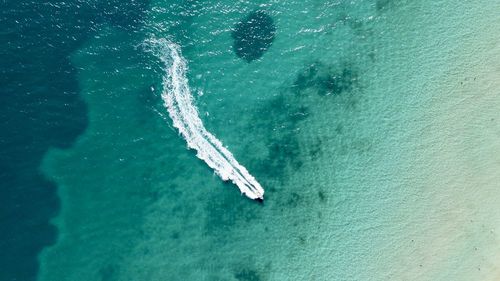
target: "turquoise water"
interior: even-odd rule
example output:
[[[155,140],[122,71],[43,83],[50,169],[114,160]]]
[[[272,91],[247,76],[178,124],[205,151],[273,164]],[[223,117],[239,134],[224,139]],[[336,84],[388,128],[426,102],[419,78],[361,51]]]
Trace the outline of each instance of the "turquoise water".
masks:
[[[498,0],[457,3],[453,1],[296,1],[177,1],[155,0],[145,5],[138,17],[113,17],[101,24],[71,52],[70,60],[76,71],[80,96],[87,106],[88,125],[71,147],[49,150],[39,169],[57,185],[61,208],[53,223],[59,232],[56,243],[40,252],[38,280],[431,280],[495,280],[499,278],[500,219],[495,208],[500,199],[498,171],[500,160],[498,73],[500,37],[495,33],[500,24]],[[187,82],[205,127],[219,139],[265,190],[264,205],[242,196],[234,183],[224,181],[186,145],[163,104],[164,80],[168,68],[147,42],[156,41],[177,43],[187,64]],[[135,25],[127,29],[128,20]]]
[[[0,179],[2,192],[0,198],[0,280],[35,280],[38,268],[37,256],[42,248],[55,242],[57,235],[57,228],[49,223],[49,219],[57,215],[60,203],[56,193],[57,186],[40,172],[40,163],[50,147],[69,148],[76,137],[86,129],[86,106],[80,97],[75,68],[69,60],[69,55],[78,48],[101,25],[114,25],[125,29],[118,19],[126,15],[127,20],[134,21],[140,13],[142,1],[125,7],[111,1],[97,6],[93,3],[63,3],[51,0],[47,1],[2,1],[0,12],[0,74],[0,108],[1,121],[0,126]],[[127,28],[134,28],[135,24],[127,23]]]

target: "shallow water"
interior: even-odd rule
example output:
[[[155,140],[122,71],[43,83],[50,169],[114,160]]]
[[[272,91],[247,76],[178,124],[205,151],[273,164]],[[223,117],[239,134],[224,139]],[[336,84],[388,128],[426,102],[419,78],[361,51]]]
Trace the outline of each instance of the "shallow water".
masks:
[[[39,280],[466,280],[496,280],[499,275],[498,263],[500,220],[494,207],[500,198],[498,173],[499,157],[498,88],[499,38],[495,32],[500,25],[498,1],[477,1],[468,4],[451,1],[244,1],[175,1],[155,0],[141,6],[144,14],[110,12],[70,56],[77,73],[79,92],[88,109],[88,124],[73,146],[48,152],[40,169],[57,185],[62,207],[54,222],[58,230],[57,242],[41,253]],[[165,65],[143,46],[151,38],[161,38],[179,45],[188,66],[188,83],[205,126],[262,185],[266,193],[263,206],[245,198],[232,183],[223,182],[187,145],[174,127],[162,100]],[[247,37],[238,35],[239,30],[259,28]],[[255,20],[255,13],[268,15]]]

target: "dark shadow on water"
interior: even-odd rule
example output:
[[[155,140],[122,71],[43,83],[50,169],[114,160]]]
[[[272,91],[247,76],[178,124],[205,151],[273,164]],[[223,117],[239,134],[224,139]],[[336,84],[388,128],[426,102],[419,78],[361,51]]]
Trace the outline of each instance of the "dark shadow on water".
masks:
[[[118,1],[112,0],[95,3],[50,1],[8,1],[3,3],[0,15],[2,25],[0,57],[0,113],[2,122],[0,124],[0,181],[1,185],[0,208],[0,280],[36,280],[38,269],[37,257],[42,248],[55,242],[57,237],[57,229],[48,221],[58,213],[60,207],[56,185],[45,178],[39,170],[41,162],[48,149],[52,147],[68,148],[87,126],[87,109],[79,94],[77,71],[71,64],[69,56],[98,29],[100,23],[111,24],[131,31],[139,25],[142,12],[147,6],[147,1]]]
[[[233,41],[233,49],[237,56],[248,62],[251,62],[262,57],[265,52],[269,49],[275,37],[276,29],[273,19],[263,11],[254,11],[238,23],[235,27],[232,33]]]

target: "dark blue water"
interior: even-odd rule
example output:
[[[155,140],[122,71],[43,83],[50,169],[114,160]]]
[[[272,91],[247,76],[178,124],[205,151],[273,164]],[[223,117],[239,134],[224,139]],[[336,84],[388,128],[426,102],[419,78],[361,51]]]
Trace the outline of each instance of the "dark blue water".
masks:
[[[53,243],[57,238],[57,229],[48,222],[58,213],[59,205],[56,186],[42,175],[39,169],[42,159],[47,150],[52,147],[64,148],[71,146],[77,136],[83,132],[87,125],[86,106],[79,96],[79,87],[76,77],[77,71],[68,58],[87,38],[104,25],[110,25],[132,32],[140,24],[142,15],[148,5],[147,1],[124,1],[112,0],[89,4],[81,1],[75,1],[71,3],[60,1],[4,1],[0,2],[0,117],[0,188],[0,280],[35,280],[38,268],[37,256],[42,248]]]

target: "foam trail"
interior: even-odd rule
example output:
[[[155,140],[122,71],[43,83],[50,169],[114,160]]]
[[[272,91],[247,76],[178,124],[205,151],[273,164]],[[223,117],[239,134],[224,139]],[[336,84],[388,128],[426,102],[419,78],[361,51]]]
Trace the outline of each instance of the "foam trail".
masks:
[[[206,130],[199,116],[198,111],[193,102],[193,97],[189,88],[186,75],[187,67],[187,63],[181,55],[180,47],[173,43],[165,39],[150,39],[146,42],[153,53],[159,57],[166,67],[166,72],[163,78],[163,87],[162,98],[174,125],[187,142],[188,147],[197,151],[197,157],[203,160],[225,181],[230,180],[238,187],[243,194],[252,199],[263,200],[264,190],[246,168],[239,164],[230,151],[225,148],[221,142],[216,137]]]

